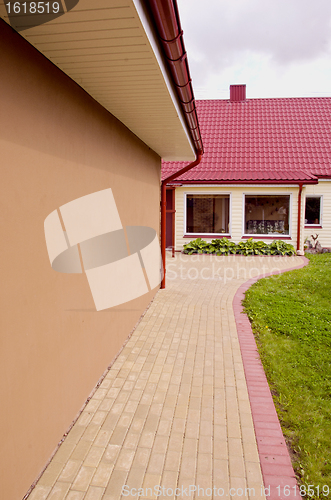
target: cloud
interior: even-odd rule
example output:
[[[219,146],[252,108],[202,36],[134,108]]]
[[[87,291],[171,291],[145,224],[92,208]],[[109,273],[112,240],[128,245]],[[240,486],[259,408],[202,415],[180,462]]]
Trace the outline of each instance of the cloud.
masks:
[[[329,0],[206,0],[178,0],[181,21],[184,32],[184,39],[188,51],[190,67],[195,76],[195,81],[198,85],[206,81],[211,74],[216,74],[232,65],[236,65],[251,54],[257,55],[279,67],[285,69],[294,63],[299,64],[308,62],[330,53],[331,39],[330,32],[331,4]]]

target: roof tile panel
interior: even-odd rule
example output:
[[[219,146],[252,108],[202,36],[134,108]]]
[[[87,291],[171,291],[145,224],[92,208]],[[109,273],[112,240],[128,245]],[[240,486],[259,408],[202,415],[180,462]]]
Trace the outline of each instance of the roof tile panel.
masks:
[[[205,153],[200,164],[180,177],[180,181],[259,181],[263,180],[276,181],[296,181],[313,180],[317,177],[331,177],[331,97],[314,98],[247,99],[243,102],[231,102],[227,100],[204,100],[196,102]],[[185,166],[185,162],[163,162],[162,171],[163,179]]]

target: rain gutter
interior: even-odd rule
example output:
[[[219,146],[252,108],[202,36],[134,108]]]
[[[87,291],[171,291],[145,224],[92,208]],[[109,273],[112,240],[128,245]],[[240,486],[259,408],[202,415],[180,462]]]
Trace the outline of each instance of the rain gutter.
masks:
[[[161,284],[161,288],[165,288],[166,261],[166,188],[167,184],[176,178],[194,167],[200,163],[203,153],[203,146],[196,109],[194,96],[190,74],[180,21],[177,3],[177,0],[147,0],[154,20],[157,33],[172,79],[194,146],[196,157],[195,161],[163,180],[161,186],[161,249],[163,268],[163,278]]]
[[[259,180],[239,180],[235,179],[231,180],[225,180],[221,179],[217,180],[187,180],[183,179],[185,180],[176,181],[172,183],[173,186],[190,185],[238,185],[257,185],[261,184],[276,185],[298,185],[298,182],[298,180],[285,180],[287,179],[279,180],[271,180],[267,179]],[[299,182],[301,183],[314,185],[318,184],[318,179],[306,179]]]
[[[302,194],[303,184],[301,183],[299,183],[298,202],[298,215],[297,234],[297,252],[300,251],[300,247],[301,229],[301,206]]]
[[[169,68],[178,98],[187,123],[194,146],[195,152],[203,152],[203,147],[196,109],[194,96],[190,74],[180,21],[177,3],[177,0],[146,0],[150,8],[160,43]]]

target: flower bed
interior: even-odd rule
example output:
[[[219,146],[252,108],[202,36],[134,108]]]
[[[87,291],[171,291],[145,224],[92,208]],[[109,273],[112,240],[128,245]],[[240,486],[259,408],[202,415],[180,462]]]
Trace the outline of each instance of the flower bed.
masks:
[[[281,240],[275,240],[270,244],[250,238],[246,241],[242,241],[237,244],[224,237],[221,239],[214,239],[209,243],[199,238],[198,238],[183,246],[183,252],[190,255],[195,253],[200,254],[215,254],[219,256],[232,254],[249,255],[296,255],[295,249],[292,245]]]

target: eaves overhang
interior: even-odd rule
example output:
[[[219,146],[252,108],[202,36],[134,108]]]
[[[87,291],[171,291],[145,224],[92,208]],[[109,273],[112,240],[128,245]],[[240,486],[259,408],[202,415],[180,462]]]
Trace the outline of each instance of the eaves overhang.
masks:
[[[153,22],[143,0],[80,0],[74,8],[63,15],[44,24],[20,31],[20,35],[80,86],[99,103],[123,123],[149,147],[165,160],[180,161],[192,161],[196,156],[196,149],[192,138],[157,36]],[[10,25],[4,0],[0,0],[0,16]]]
[[[227,185],[266,185],[264,184],[273,185],[295,185],[302,184],[307,185],[314,184],[318,184],[318,179],[317,178],[313,179],[307,179],[299,180],[301,179],[291,180],[272,180],[268,179],[254,180],[195,180],[174,180],[168,184],[176,186],[189,185]]]

